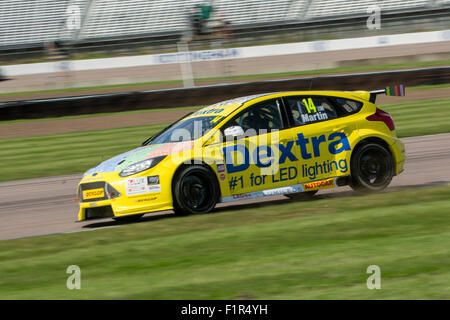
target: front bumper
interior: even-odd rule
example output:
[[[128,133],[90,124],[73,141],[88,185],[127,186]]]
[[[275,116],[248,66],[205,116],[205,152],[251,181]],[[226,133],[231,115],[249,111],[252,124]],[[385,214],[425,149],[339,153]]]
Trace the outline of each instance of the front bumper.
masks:
[[[80,200],[79,204],[78,221],[117,217],[173,209],[172,202],[171,188],[166,181],[161,181],[157,184],[150,184],[148,180],[148,176],[156,176],[147,172],[141,176],[137,177],[129,177],[121,178],[116,171],[111,173],[103,173],[96,175],[89,175],[83,178],[78,187],[78,196]]]

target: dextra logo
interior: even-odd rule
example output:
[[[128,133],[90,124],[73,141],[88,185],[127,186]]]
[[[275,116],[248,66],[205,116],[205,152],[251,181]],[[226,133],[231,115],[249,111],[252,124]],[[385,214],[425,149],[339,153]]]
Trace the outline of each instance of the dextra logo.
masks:
[[[297,134],[297,140],[289,141],[284,146],[283,144],[258,146],[251,152],[246,146],[238,144],[230,146],[224,147],[223,150],[228,173],[233,173],[243,171],[249,168],[251,163],[261,168],[266,168],[276,164],[284,164],[288,158],[291,161],[297,161],[299,160],[294,153],[294,146],[298,146],[300,153],[302,159],[307,160],[313,158],[321,157],[320,146],[323,143],[328,144],[328,153],[335,155],[342,152],[351,150],[347,136],[341,132],[334,132],[326,137],[325,135],[315,136],[309,138],[305,138],[303,133]],[[242,162],[233,161],[235,153],[240,153]],[[275,154],[279,155],[277,160]]]

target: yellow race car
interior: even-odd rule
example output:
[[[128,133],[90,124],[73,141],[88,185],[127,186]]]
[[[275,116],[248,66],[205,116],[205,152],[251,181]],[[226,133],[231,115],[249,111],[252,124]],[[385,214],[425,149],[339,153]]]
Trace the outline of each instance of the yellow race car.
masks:
[[[116,219],[136,219],[146,213],[172,209],[178,214],[208,213],[214,208],[217,203],[277,195],[285,195],[292,198],[310,196],[321,189],[349,185],[357,191],[366,192],[378,191],[386,188],[394,176],[402,172],[405,159],[404,145],[396,136],[394,122],[389,114],[379,109],[374,103],[377,94],[388,93],[386,89],[372,92],[362,91],[344,92],[322,91],[285,92],[255,95],[234,99],[209,106],[188,115],[142,143],[141,147],[114,157],[87,171],[78,186],[80,205],[78,220],[84,220],[109,217]]]

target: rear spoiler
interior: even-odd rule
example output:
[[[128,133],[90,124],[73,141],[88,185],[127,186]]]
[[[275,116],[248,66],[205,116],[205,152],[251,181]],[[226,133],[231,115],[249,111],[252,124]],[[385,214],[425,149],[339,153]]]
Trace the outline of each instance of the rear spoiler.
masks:
[[[388,96],[405,96],[406,92],[406,88],[404,84],[399,85],[389,86],[383,89],[379,90],[370,91],[370,96],[369,100],[371,103],[375,103],[377,95],[382,94],[384,94]]]

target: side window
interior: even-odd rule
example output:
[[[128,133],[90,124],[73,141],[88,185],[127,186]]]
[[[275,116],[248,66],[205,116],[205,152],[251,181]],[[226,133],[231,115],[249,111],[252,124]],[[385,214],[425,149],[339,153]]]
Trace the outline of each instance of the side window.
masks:
[[[363,103],[356,101],[343,98],[333,98],[335,102],[341,110],[342,116],[344,116],[358,112],[362,107]]]
[[[326,97],[318,96],[310,96],[312,97],[304,96],[298,97],[292,96],[294,97],[286,97],[285,99],[287,103],[288,108],[288,112],[291,112],[293,117],[295,127],[298,126],[305,125],[320,122],[337,118],[337,113],[334,106],[332,104]]]
[[[222,128],[223,130],[232,126],[240,126],[246,132],[246,136],[249,136],[265,132],[269,132],[273,130],[281,130],[283,127],[279,106],[276,100],[268,100],[270,101],[265,101],[249,108],[232,119]]]

